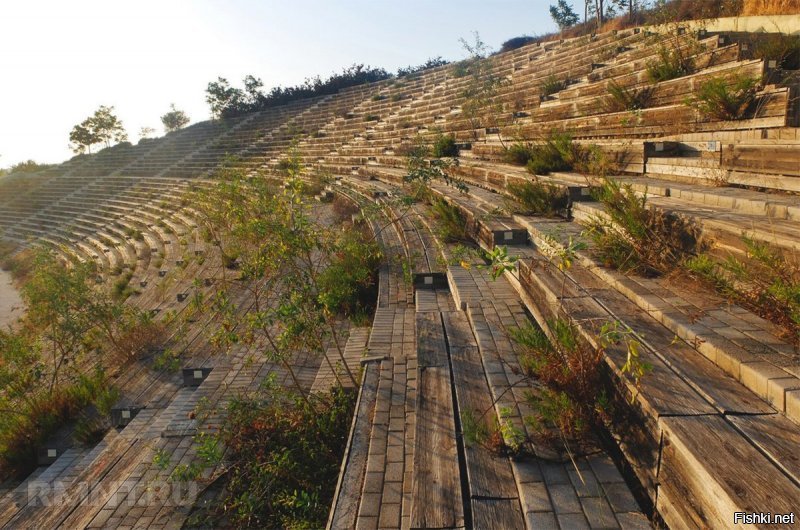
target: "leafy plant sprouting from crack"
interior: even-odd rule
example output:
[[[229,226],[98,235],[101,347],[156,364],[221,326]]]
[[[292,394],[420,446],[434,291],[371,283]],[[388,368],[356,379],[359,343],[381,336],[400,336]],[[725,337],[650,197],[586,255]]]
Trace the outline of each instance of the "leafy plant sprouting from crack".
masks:
[[[498,245],[490,251],[482,251],[484,257],[489,263],[485,265],[479,265],[478,268],[483,268],[489,270],[492,280],[495,281],[501,277],[506,272],[512,272],[516,270],[516,264],[519,258],[514,256],[509,256],[507,247]]]

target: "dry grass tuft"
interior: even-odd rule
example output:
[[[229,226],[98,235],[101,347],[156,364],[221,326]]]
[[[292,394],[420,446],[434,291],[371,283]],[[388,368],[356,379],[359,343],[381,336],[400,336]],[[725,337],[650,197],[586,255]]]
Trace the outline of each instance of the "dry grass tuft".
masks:
[[[800,0],[744,0],[742,15],[771,15],[794,14],[800,14]]]

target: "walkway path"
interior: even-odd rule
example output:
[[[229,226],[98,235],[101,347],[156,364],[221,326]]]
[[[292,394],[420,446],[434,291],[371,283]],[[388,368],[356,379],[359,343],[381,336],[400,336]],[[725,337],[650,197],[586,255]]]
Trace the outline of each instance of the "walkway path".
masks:
[[[508,336],[508,328],[530,322],[518,294],[504,278],[492,282],[486,270],[447,266],[448,286],[429,288],[418,284],[415,291],[403,283],[404,271],[398,259],[408,259],[412,266],[411,274],[428,274],[452,256],[434,237],[419,204],[410,209],[393,208],[383,194],[368,193],[370,186],[392,191],[390,184],[354,182],[362,201],[377,200],[395,222],[379,235],[390,265],[381,270],[381,297],[369,341],[362,390],[340,489],[331,516],[331,528],[649,528],[649,524],[612,460],[600,450],[576,458],[575,464],[555,458],[554,452],[527,443],[521,457],[506,457],[482,444],[465,442],[460,423],[466,411],[480,416],[484,410],[486,425],[507,422],[526,433],[523,416],[529,413],[519,375],[518,353]]]
[[[4,328],[19,319],[24,314],[24,305],[19,293],[14,286],[12,282],[11,274],[6,271],[0,270],[0,328]]]

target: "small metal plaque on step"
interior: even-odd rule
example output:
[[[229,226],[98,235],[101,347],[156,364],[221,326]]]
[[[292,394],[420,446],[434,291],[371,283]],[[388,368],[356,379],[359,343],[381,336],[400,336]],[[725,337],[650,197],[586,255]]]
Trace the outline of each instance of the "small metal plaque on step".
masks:
[[[199,386],[208,376],[211,372],[213,368],[184,368],[182,372],[184,386]]]
[[[447,289],[449,286],[446,274],[438,272],[433,272],[431,273],[414,273],[412,282],[415,289]]]

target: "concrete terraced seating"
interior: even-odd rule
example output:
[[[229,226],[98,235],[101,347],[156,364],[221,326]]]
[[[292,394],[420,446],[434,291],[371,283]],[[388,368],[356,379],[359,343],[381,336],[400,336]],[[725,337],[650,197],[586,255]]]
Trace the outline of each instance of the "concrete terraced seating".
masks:
[[[532,528],[547,527],[650,528],[612,459],[601,451],[577,458],[575,464],[557,461],[543,446],[524,459],[499,456],[479,444],[465,444],[457,426],[464,411],[485,411],[524,430],[523,415],[528,413],[515,350],[506,330],[529,322],[518,295],[507,281],[492,282],[487,273],[445,265],[453,257],[431,232],[427,213],[420,205],[406,211],[391,202],[391,197],[402,195],[402,191],[387,183],[344,178],[340,190],[359,201],[375,201],[381,205],[389,223],[371,220],[389,260],[381,269],[380,295],[365,358],[362,384],[348,450],[329,524],[331,528]],[[407,260],[413,277],[445,269],[447,278],[444,283],[417,282],[407,277],[398,261]]]
[[[638,334],[654,369],[638,390],[627,389],[639,404],[640,418],[628,421],[645,423],[644,430],[629,423],[618,426],[619,443],[667,524],[679,527],[725,526],[730,517],[726,505],[747,511],[764,502],[774,511],[786,510],[800,495],[797,484],[797,457],[792,447],[800,438],[798,397],[800,384],[797,351],[781,339],[774,325],[718,297],[696,293],[667,281],[629,278],[596,265],[586,253],[567,275],[571,283],[563,284],[554,265],[547,266],[553,245],[565,243],[568,237],[580,238],[581,226],[565,221],[546,220],[514,215],[514,221],[526,227],[540,252],[508,247],[523,260],[509,279],[541,323],[560,315],[569,315],[583,328],[589,341],[597,331],[597,323],[614,319],[622,322]],[[442,186],[436,191],[452,195],[453,204],[498,202],[498,195],[474,187],[471,201],[455,191]],[[607,351],[607,363],[617,374],[625,359],[624,351]],[[741,475],[730,471],[737,458],[746,458],[751,474]],[[686,494],[695,499],[691,505],[685,502]]]
[[[694,220],[714,243],[711,254],[722,257],[746,252],[742,234],[794,253],[800,245],[800,142],[797,73],[776,70],[744,48],[736,34],[656,34],[648,27],[535,44],[491,57],[485,72],[502,81],[482,115],[469,116],[469,78],[449,65],[221,122],[205,122],[152,141],[81,156],[31,177],[16,175],[0,180],[0,227],[5,238],[24,246],[34,239],[56,245],[76,259],[96,261],[108,269],[132,265],[139,291],[129,302],[158,314],[185,311],[195,278],[210,277],[219,262],[183,259],[205,247],[181,194],[223,163],[275,175],[293,149],[307,167],[337,179],[328,189],[364,206],[376,204],[382,216],[369,221],[387,258],[379,273],[378,305],[371,327],[355,330],[344,352],[349,367],[362,366],[358,403],[328,525],[332,528],[647,528],[646,512],[672,528],[730,528],[733,511],[787,513],[800,504],[800,356],[775,325],[707,289],[674,279],[626,276],[596,263],[590,248],[577,253],[571,269],[561,274],[554,259],[569,241],[582,241],[586,221],[606,214],[590,193],[603,179],[568,171],[536,176],[505,161],[506,148],[515,142],[541,144],[552,131],[569,133],[576,144],[597,150],[614,162],[610,176],[646,196],[650,206]],[[201,395],[218,404],[228,398],[225,387],[247,388],[278,366],[248,366],[244,349],[225,361],[213,357],[199,321],[179,345],[199,368],[214,368],[197,390],[182,389],[178,380],[134,372],[122,374],[130,405],[148,404],[130,424],[89,451],[71,449],[0,499],[0,525],[92,526],[181,525],[188,511],[156,502],[146,507],[116,502],[117,497],[130,500],[169,473],[151,464],[155,449],[171,455],[170,468],[194,459],[190,433],[203,426],[185,420]],[[621,345],[605,349],[604,369],[626,408],[609,425],[615,451],[576,456],[574,464],[556,459],[547,444],[541,444],[521,419],[531,412],[520,384],[519,350],[508,331],[534,320],[544,329],[557,316],[575,322],[585,339],[596,343],[599,323],[616,321],[631,331],[652,369],[636,388],[622,369],[628,356]],[[430,209],[420,203],[398,209],[407,163],[405,154],[419,136],[429,141],[441,132],[453,134],[462,149],[453,174],[465,180],[467,193],[433,182],[431,192],[464,214],[467,236],[487,251],[501,245],[520,261],[495,282],[484,269],[457,266],[452,245],[439,241]],[[733,79],[739,74],[764,77],[746,120],[710,120],[686,103],[709,78]],[[484,410],[530,435],[525,458],[510,458],[464,442],[460,421],[465,410]],[[34,482],[74,481],[96,476],[109,492],[96,509],[73,502],[53,511],[16,500]],[[548,219],[515,214],[505,206],[513,198],[508,185],[542,181],[564,187],[571,199],[564,217]],[[693,58],[693,73],[657,84],[648,80],[647,67],[666,45]],[[326,389],[338,379],[334,350],[318,360],[298,352],[296,361],[308,390]],[[631,90],[655,87],[647,108],[614,112],[607,94],[612,82]],[[560,91],[542,93],[553,79],[561,82]],[[236,302],[247,312],[245,293]],[[118,486],[127,479],[137,488]]]
[[[798,397],[800,359],[775,326],[744,309],[710,294],[697,295],[673,285],[618,277],[582,258],[588,269],[574,269],[576,292],[559,293],[557,278],[541,277],[543,254],[531,256],[512,246],[508,250],[526,259],[512,282],[543,325],[561,303],[563,313],[581,320],[618,319],[640,333],[657,365],[649,391],[643,388],[638,398],[646,428],[641,437],[621,436],[622,447],[662,518],[675,527],[727,527],[733,508],[748,511],[773,498],[773,511],[787,510],[800,491],[792,446],[800,439]],[[494,230],[492,224],[505,219],[486,215],[508,198],[507,184],[533,180],[525,170],[502,162],[503,144],[492,135],[506,136],[506,144],[526,135],[534,141],[549,129],[570,130],[580,142],[598,144],[602,150],[629,150],[627,163],[617,178],[649,196],[651,205],[695,219],[716,242],[715,252],[743,252],[742,233],[794,252],[798,246],[797,197],[779,193],[795,191],[800,160],[795,111],[790,96],[793,87],[768,86],[761,96],[770,102],[762,106],[762,116],[740,122],[680,121],[680,100],[690,94],[687,89],[714,75],[736,72],[768,73],[763,62],[743,59],[738,44],[714,35],[701,41],[702,48],[695,59],[701,70],[689,78],[670,81],[659,86],[665,119],[663,127],[646,120],[620,127],[619,118],[600,115],[584,133],[571,113],[599,112],[608,81],[644,83],[643,67],[657,50],[643,45],[641,51],[625,50],[613,62],[589,71],[585,79],[567,88],[554,99],[499,131],[469,130],[464,120],[458,120],[458,89],[444,88],[449,105],[438,102],[420,108],[417,127],[408,134],[386,128],[366,142],[344,146],[322,164],[340,175],[359,175],[367,187],[377,187],[374,177],[387,183],[402,182],[405,160],[395,155],[397,147],[438,126],[471,143],[471,150],[463,150],[457,174],[474,186],[469,198],[434,185],[436,193],[449,193],[448,202],[459,206],[467,219],[481,219],[486,233]],[[512,224],[526,228],[535,244],[579,236],[583,228],[577,223],[549,223],[513,216]],[[573,203],[572,212],[578,221],[603,213],[582,191],[600,181],[580,175],[557,173],[540,179],[576,189],[583,201]],[[730,476],[736,458],[747,458],[760,473],[758,481]],[[735,458],[706,461],[729,443]],[[623,361],[618,352],[609,356],[608,363],[618,373]],[[489,249],[493,245],[474,228],[471,236]],[[670,395],[686,395],[685,402],[675,401]],[[614,123],[614,130],[603,131],[603,123]],[[668,441],[676,448],[668,450],[660,445]],[[588,325],[587,338],[597,331]],[[524,72],[520,63],[513,75]],[[536,121],[536,129],[524,123]]]
[[[130,418],[107,434],[98,444],[88,448],[58,448],[58,456],[51,465],[39,469],[12,490],[0,492],[0,527],[60,527],[79,528],[134,527],[175,527],[183,524],[200,491],[196,486],[170,481],[169,476],[180,466],[189,464],[196,458],[197,442],[193,436],[201,429],[210,432],[220,428],[221,415],[193,416],[198,406],[209,406],[224,411],[226,403],[235,396],[258,389],[268,375],[272,375],[278,384],[290,384],[286,368],[258,354],[259,344],[239,344],[223,356],[212,345],[211,330],[219,324],[220,315],[213,311],[193,315],[188,298],[198,292],[212,301],[218,288],[214,283],[222,266],[215,252],[206,252],[206,260],[193,260],[183,267],[170,262],[179,243],[173,239],[164,252],[164,276],[154,275],[139,295],[131,297],[130,303],[152,312],[156,318],[184,319],[187,324],[183,330],[175,329],[164,344],[180,355],[182,363],[203,374],[202,381],[188,387],[181,371],[157,370],[146,360],[128,365],[113,376],[122,396],[116,407],[129,411]],[[292,360],[294,375],[306,391],[324,391],[337,379],[337,372],[320,370],[325,359],[299,350]],[[179,237],[179,230],[192,228],[191,212],[163,218],[175,232],[167,234],[159,224],[147,223],[168,212],[155,209],[144,222],[120,217],[120,226],[141,229],[146,244],[155,245],[154,238]],[[348,335],[345,351],[352,370],[357,371],[367,335],[363,327]],[[235,283],[229,298],[242,320],[253,307],[252,293],[246,286]],[[158,464],[156,456],[169,465]]]

